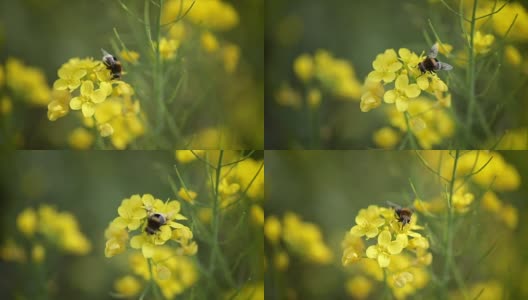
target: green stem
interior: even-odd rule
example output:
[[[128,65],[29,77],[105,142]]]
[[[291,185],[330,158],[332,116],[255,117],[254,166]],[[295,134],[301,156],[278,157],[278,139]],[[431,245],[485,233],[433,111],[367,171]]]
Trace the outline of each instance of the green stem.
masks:
[[[391,295],[390,288],[388,284],[388,281],[387,268],[383,268],[383,272],[384,290],[384,299],[390,300],[391,299]]]
[[[157,106],[158,111],[157,116],[157,124],[156,131],[158,134],[162,131],[165,124],[165,112],[166,112],[164,100],[164,88],[163,63],[161,57],[160,51],[161,29],[161,16],[163,4],[164,0],[159,0],[159,5],[160,5],[156,21],[157,21],[156,36],[155,35],[156,43],[155,51],[154,76],[154,88],[155,98],[157,102]]]
[[[468,103],[467,120],[467,127],[470,132],[472,127],[473,122],[473,118],[475,107],[476,102],[475,85],[476,80],[475,76],[476,66],[475,61],[474,40],[476,20],[476,12],[477,8],[478,0],[474,0],[473,6],[472,15],[470,26],[469,38],[468,53],[468,69],[466,74],[466,78],[467,84],[469,88],[469,99]]]
[[[410,124],[410,115],[408,111],[405,111],[404,114],[405,119],[407,128],[407,138],[410,142],[412,151],[413,150],[418,150],[419,148],[416,142],[415,137],[412,131]]]
[[[160,292],[159,288],[156,283],[154,279],[154,274],[152,270],[152,259],[150,258],[147,259],[148,263],[149,270],[150,276],[150,280],[149,284],[153,287],[152,288],[154,294],[154,298],[158,300],[163,300],[163,298]]]
[[[449,183],[449,194],[447,200],[447,211],[446,230],[444,235],[445,253],[445,257],[443,277],[443,286],[442,290],[444,299],[448,299],[448,293],[447,295],[449,281],[451,272],[450,267],[452,266],[453,256],[453,234],[454,229],[453,224],[454,218],[452,202],[452,198],[454,193],[457,167],[459,156],[460,155],[459,150],[455,150],[455,154],[452,172],[451,179]]]
[[[212,227],[213,236],[212,247],[210,257],[209,273],[214,270],[216,264],[216,260],[218,252],[218,248],[219,240],[218,242],[219,228],[219,211],[218,213],[220,199],[219,192],[219,187],[221,174],[223,154],[223,150],[219,150],[219,154],[215,175],[214,193],[213,214],[213,218],[211,223]]]

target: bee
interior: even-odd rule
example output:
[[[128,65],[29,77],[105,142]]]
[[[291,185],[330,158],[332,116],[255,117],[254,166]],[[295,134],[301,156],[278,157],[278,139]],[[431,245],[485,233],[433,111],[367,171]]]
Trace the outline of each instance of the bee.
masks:
[[[429,72],[433,73],[436,71],[440,70],[444,70],[448,71],[452,69],[453,69],[453,67],[447,63],[441,62],[437,59],[436,58],[438,54],[438,45],[436,42],[431,48],[428,53],[427,56],[423,61],[418,64],[418,66],[422,74],[423,74],[429,71]]]
[[[389,201],[387,201],[388,205],[395,210],[395,215],[398,221],[402,223],[402,227],[409,223],[410,223],[413,212],[410,208],[405,208],[393,203]]]
[[[103,55],[103,56],[102,60],[107,69],[110,70],[112,76],[112,80],[115,79],[120,79],[122,74],[122,66],[120,62],[117,58],[101,48]]]
[[[152,213],[148,215],[147,224],[147,225],[145,229],[146,232],[151,235],[157,233],[155,232],[159,231],[160,227],[166,223],[167,221],[166,217],[163,214],[159,213]]]

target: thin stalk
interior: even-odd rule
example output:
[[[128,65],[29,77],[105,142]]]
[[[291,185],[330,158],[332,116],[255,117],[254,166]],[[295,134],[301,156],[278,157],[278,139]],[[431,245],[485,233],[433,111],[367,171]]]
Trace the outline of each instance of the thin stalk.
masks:
[[[219,228],[219,203],[220,199],[219,194],[219,188],[220,180],[222,165],[223,154],[223,150],[219,150],[219,155],[217,165],[215,169],[215,173],[216,177],[215,178],[214,191],[213,214],[213,218],[211,223],[213,236],[212,247],[210,257],[209,273],[213,271],[215,266],[218,252],[218,248],[219,240],[218,242]]]
[[[415,137],[412,131],[410,124],[410,115],[408,111],[405,111],[404,113],[407,129],[407,133],[408,139],[410,142],[412,151],[413,150],[415,150],[419,149],[419,148],[416,142]]]
[[[388,278],[387,272],[388,274],[387,268],[383,268],[383,272],[384,290],[384,299],[391,300],[391,294],[390,289],[388,283]]]
[[[474,0],[471,20],[470,27],[469,37],[468,54],[468,68],[466,77],[466,81],[469,88],[469,93],[468,97],[469,99],[468,103],[467,122],[467,127],[470,132],[472,127],[473,122],[473,118],[475,107],[476,102],[475,85],[476,80],[475,76],[476,66],[475,61],[474,40],[476,20],[476,12],[477,8],[478,0]]]
[[[152,270],[152,259],[149,258],[148,260],[147,258],[149,270],[150,275],[150,279],[149,283],[152,287],[152,288],[154,295],[154,299],[159,300],[163,300],[163,298],[161,295],[159,288],[154,280],[154,274]]]
[[[444,235],[445,253],[445,259],[443,277],[443,289],[442,287],[443,295],[443,300],[448,298],[447,290],[448,292],[448,284],[450,277],[453,258],[453,234],[454,228],[453,224],[454,218],[452,202],[452,198],[455,190],[456,173],[459,156],[460,155],[459,150],[455,150],[455,154],[452,172],[451,179],[449,183],[449,194],[447,198],[447,211],[446,230]]]
[[[165,124],[165,112],[166,112],[164,100],[164,84],[165,80],[163,78],[163,62],[161,58],[160,50],[161,30],[162,25],[161,22],[161,16],[163,4],[164,0],[159,0],[160,9],[159,7],[158,12],[156,19],[156,24],[155,41],[156,47],[154,47],[155,62],[153,67],[154,81],[154,94],[157,104],[157,121],[156,132],[160,134]]]

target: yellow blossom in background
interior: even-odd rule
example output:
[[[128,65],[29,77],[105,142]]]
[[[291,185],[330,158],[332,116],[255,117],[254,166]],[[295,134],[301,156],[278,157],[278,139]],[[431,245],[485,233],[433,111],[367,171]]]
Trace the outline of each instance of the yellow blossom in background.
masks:
[[[295,109],[300,109],[302,106],[302,98],[300,94],[295,90],[289,86],[285,84],[283,84],[279,90],[275,93],[275,98],[277,103],[280,105],[294,108]]]
[[[12,109],[12,101],[9,97],[4,95],[0,100],[0,115],[7,115],[11,113]]]
[[[512,65],[517,66],[521,64],[522,60],[522,56],[519,50],[515,47],[511,45],[507,45],[504,49],[504,56],[507,62],[511,64]]]
[[[264,213],[264,209],[259,205],[255,205],[255,204],[251,206],[251,217],[253,222],[257,225],[261,226],[264,224],[265,218]]]
[[[40,244],[36,244],[32,249],[32,260],[36,263],[42,263],[42,262],[45,258],[45,248]]]
[[[277,253],[276,253],[273,259],[274,263],[274,268],[280,271],[286,271],[289,265],[289,256],[286,251],[281,251]]]
[[[233,73],[236,69],[238,65],[240,58],[240,49],[237,45],[233,44],[229,44],[225,46],[224,46],[222,51],[222,55],[224,64],[224,68],[227,73]]]
[[[384,149],[394,149],[401,139],[401,134],[392,128],[390,127],[384,127],[374,132],[373,136],[373,140],[376,145]]]
[[[453,49],[453,46],[449,44],[445,43],[437,42],[438,46],[438,52],[441,54],[445,56],[449,56],[451,53]]]
[[[179,41],[171,39],[162,38],[160,41],[159,45],[159,49],[160,55],[163,59],[170,59],[174,58],[178,49],[180,45]]]
[[[474,50],[476,54],[485,54],[489,52],[490,48],[496,38],[493,35],[489,34],[484,34],[479,31],[476,31],[473,42],[474,44]]]
[[[138,294],[141,289],[141,283],[135,277],[128,275],[117,279],[114,283],[114,288],[118,294],[123,296],[124,297],[132,297]]]
[[[331,262],[333,256],[329,247],[324,243],[320,229],[315,224],[304,222],[296,214],[289,212],[284,215],[282,234],[282,238],[287,245],[289,250],[312,263],[327,264]]]
[[[302,54],[296,58],[293,64],[293,69],[298,78],[304,81],[308,81],[313,77],[315,68],[313,58],[308,54]]]
[[[466,185],[459,181],[455,181],[456,190],[452,196],[452,204],[456,212],[461,213],[461,214],[465,213],[469,210],[469,206],[473,203],[475,197],[472,192],[467,191]]]
[[[322,96],[321,91],[318,89],[311,89],[308,91],[307,100],[308,106],[313,109],[317,109],[320,105],[321,100]]]
[[[528,11],[525,6],[518,2],[511,2],[506,5],[502,10],[497,13],[491,18],[492,22],[493,29],[498,35],[503,36],[508,32],[508,38],[510,38],[521,41],[525,41],[528,40]],[[499,1],[497,5],[502,5],[503,1]],[[491,10],[491,7],[487,12],[488,14]],[[513,21],[516,17],[515,24]]]
[[[178,22],[171,25],[169,31],[169,37],[175,40],[182,41],[185,39],[187,34],[186,27],[183,22]]]
[[[314,56],[315,68],[315,76],[322,85],[323,87],[336,96],[345,100],[359,100],[361,96],[361,85],[356,76],[353,66],[346,60],[333,57],[331,53],[325,50],[317,50]]]
[[[93,135],[90,131],[86,129],[81,127],[82,128],[77,128],[72,131],[69,135],[68,140],[69,145],[74,149],[81,150],[85,150],[89,149],[92,145],[94,141],[95,137]]]
[[[197,193],[191,190],[188,190],[182,187],[178,192],[178,196],[185,201],[190,202],[188,203],[194,204],[194,200],[196,199],[197,195]]]
[[[204,32],[201,36],[201,43],[202,47],[206,52],[211,53],[216,52],[219,48],[219,43],[215,35],[210,32]]]
[[[496,150],[523,150],[528,149],[528,128],[524,127],[509,130],[504,134],[496,146]],[[496,145],[496,142],[492,143]]]
[[[122,58],[124,60],[131,63],[136,63],[138,60],[140,56],[138,52],[130,50],[128,50],[130,51],[122,50],[120,54],[120,55]]]
[[[10,239],[9,239],[1,245],[0,246],[0,259],[7,261],[22,263],[26,262],[27,259],[25,251],[23,247],[17,244],[14,240]]]
[[[366,299],[369,295],[372,290],[373,286],[372,281],[367,278],[363,276],[355,276],[355,277],[348,279],[345,285],[347,291],[349,295],[350,295],[356,299]]]
[[[30,208],[23,210],[17,217],[17,221],[16,219],[18,230],[24,234],[29,237],[33,236],[33,235],[37,229],[38,223],[37,215],[34,209]]]
[[[481,300],[489,300],[506,299],[502,297],[504,294],[504,288],[501,283],[495,280],[488,280],[490,281],[478,282],[473,284],[467,288],[468,290],[467,295],[471,298],[477,298]],[[466,299],[466,296],[459,291],[450,293],[450,299],[457,300]]]
[[[5,75],[2,74],[2,81],[4,81],[3,77],[5,76],[5,80],[7,87],[16,95],[28,103],[40,106],[47,105],[51,96],[51,92],[44,74],[40,69],[28,66],[18,59],[10,57],[7,60],[5,67]]]
[[[214,31],[227,31],[238,25],[239,21],[238,13],[230,3],[219,0],[204,0],[200,1],[184,0],[169,0],[164,3],[162,14],[162,22],[167,23],[175,20],[179,16],[188,11],[188,13],[184,19],[196,25],[201,26]]]
[[[203,155],[206,152],[203,150],[176,150],[175,152],[176,160],[182,163],[188,163],[197,159],[196,155],[197,156]]]
[[[282,226],[279,219],[275,216],[270,216],[265,218],[264,229],[264,233],[265,237],[273,243],[277,243],[279,241],[282,234]]]

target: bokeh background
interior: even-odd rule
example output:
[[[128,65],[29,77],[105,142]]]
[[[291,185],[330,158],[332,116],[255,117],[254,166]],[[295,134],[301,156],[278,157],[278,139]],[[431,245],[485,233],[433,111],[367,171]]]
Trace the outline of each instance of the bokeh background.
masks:
[[[172,94],[181,78],[185,77],[184,89],[171,104],[168,111],[180,128],[179,138],[166,132],[162,139],[147,132],[136,139],[128,148],[151,149],[171,149],[190,144],[182,140],[193,138],[195,148],[212,148],[219,145],[223,135],[223,145],[229,148],[263,148],[263,31],[263,0],[239,1],[221,1],[222,14],[226,11],[231,12],[229,26],[221,28],[184,21],[187,30],[185,40],[180,42],[177,59],[173,60],[171,68],[177,68],[176,77],[172,77],[165,92],[167,96]],[[5,71],[8,58],[20,60],[26,68],[19,72],[28,74],[26,81],[36,80],[41,84],[28,85],[22,93],[40,85],[39,94],[48,94],[57,76],[59,67],[73,57],[83,58],[92,57],[98,60],[102,57],[100,47],[110,51],[119,58],[128,72],[122,79],[134,86],[139,99],[141,93],[149,95],[147,83],[153,79],[144,72],[151,69],[146,37],[136,38],[146,31],[135,15],[144,18],[144,1],[123,1],[128,13],[118,1],[86,0],[65,1],[55,0],[48,1],[26,0],[19,1],[1,0],[0,5],[0,62],[7,78],[14,72]],[[51,123],[46,116],[48,100],[29,99],[19,91],[14,92],[7,81],[7,87],[2,87],[2,115],[2,147],[33,149],[91,148],[98,146],[85,141],[90,140],[85,132],[72,137],[74,129],[82,126],[81,119],[69,116]],[[114,33],[115,28],[128,49],[140,53],[140,66],[134,66],[124,60],[120,53],[115,52],[119,44]],[[149,121],[155,118],[152,107],[155,101],[148,96],[138,100]],[[231,51],[231,71],[224,71],[225,48],[234,45],[238,50]],[[209,40],[213,48],[205,50],[200,45],[201,34],[210,30],[213,34]],[[150,2],[151,21],[157,12],[154,2]],[[179,1],[164,1],[166,6],[178,7]],[[18,73],[10,77],[21,83],[23,75]],[[203,3],[199,9],[206,12],[211,3]],[[168,37],[169,27],[165,26],[163,35]],[[183,0],[187,7],[192,1]],[[181,64],[182,60],[187,62],[185,68]],[[222,26],[223,19],[216,22]],[[153,142],[156,138],[163,141]]]
[[[421,200],[430,201],[445,189],[438,180],[421,162],[415,152],[409,151],[266,151],[266,226],[265,224],[267,269],[265,285],[267,299],[383,299],[383,284],[361,270],[358,263],[343,267],[341,260],[343,253],[341,246],[345,233],[353,227],[359,210],[372,205],[387,207],[386,200],[410,208],[417,197],[411,187],[411,182]],[[507,191],[497,192],[504,209],[493,213],[483,209],[482,194],[474,190],[475,198],[468,213],[459,218],[454,241],[457,264],[462,272],[471,300],[483,286],[486,290],[480,299],[524,299],[528,292],[523,286],[528,276],[528,260],[524,251],[528,244],[526,218],[528,214],[528,208],[525,200],[528,194],[528,160],[525,152],[519,151],[501,152],[493,155],[496,164],[501,158],[520,174],[520,185]],[[406,299],[439,299],[440,295],[430,276],[427,285]],[[434,224],[442,217],[442,213],[435,213],[437,218],[429,218],[415,210],[414,216],[418,216],[418,224],[427,228],[422,234],[428,238],[427,229],[432,229],[438,234]],[[444,261],[432,241],[432,264],[427,272],[441,273]],[[267,223],[274,216],[281,222],[280,241],[274,246],[269,240],[272,225]],[[287,234],[285,215],[294,213],[304,222],[313,224],[295,227],[291,224]],[[319,255],[307,253],[321,242],[332,251],[321,260]],[[518,217],[507,218],[514,223],[505,222],[501,214],[506,213],[506,206],[513,206]],[[278,256],[277,247],[286,252],[289,259],[285,261]],[[475,260],[487,251],[491,253],[475,266]],[[313,225],[320,231],[321,240],[316,242]],[[352,280],[357,277],[368,278],[366,283],[362,280],[352,285]],[[439,154],[421,152],[423,157],[428,159]],[[456,286],[452,280],[449,286],[450,292],[456,291]],[[450,299],[464,299],[451,293]],[[503,171],[501,176],[507,176],[508,171]],[[366,244],[376,243],[376,238]]]
[[[455,64],[456,51],[465,51],[458,16],[452,13],[439,1],[392,1],[388,0],[358,1],[331,0],[327,1],[308,0],[287,1],[273,0],[266,3],[265,57],[266,65],[265,115],[266,125],[266,146],[270,149],[364,149],[385,147],[397,138],[394,133],[380,136],[384,143],[375,143],[373,133],[383,127],[392,127],[385,113],[381,108],[365,113],[360,110],[360,96],[367,90],[362,87],[365,79],[372,70],[372,63],[377,55],[389,49],[407,48],[418,54],[428,51],[435,39],[429,23],[429,19],[442,41],[453,45],[453,51],[448,59],[440,54],[439,58],[455,66],[452,72],[440,72],[439,76],[447,83],[452,93],[452,106],[459,118],[465,115],[467,103],[466,90],[460,89],[465,80],[465,68]],[[519,66],[514,66],[506,59],[502,59],[504,48],[500,36],[489,27],[481,31],[495,35],[494,54],[498,60],[491,63],[494,68],[480,64],[477,83],[477,94],[490,85],[485,96],[478,100],[494,133],[484,135],[479,128],[470,129],[465,138],[458,135],[463,124],[456,124],[459,131],[451,136],[452,140],[436,144],[433,148],[450,149],[457,144],[479,143],[468,148],[481,149],[489,140],[526,125],[526,108],[527,66],[525,62],[527,45],[525,25],[528,20],[526,1],[512,1],[514,13],[508,12],[508,18],[518,13],[517,24],[511,30],[518,33],[517,37],[509,39],[504,43],[517,47]],[[335,76],[326,83],[324,78],[304,83],[294,71],[294,61],[303,55],[309,55],[313,58],[319,50],[324,50],[342,65],[327,66],[329,75],[335,67]],[[344,77],[352,87],[348,96],[337,95],[327,86],[338,85]],[[467,13],[474,1],[462,1]],[[458,11],[459,1],[445,1]],[[476,135],[479,142],[467,141],[467,135]],[[494,1],[479,1],[479,6],[492,5]],[[501,68],[498,76],[491,77],[499,64]],[[309,92],[314,88],[320,91],[314,95]],[[526,150],[526,139],[519,145]],[[504,149],[514,146],[509,141]],[[350,73],[340,76],[346,72],[342,69],[349,69]],[[506,14],[510,3],[502,13]],[[511,94],[517,95],[510,99]]]
[[[105,257],[105,230],[111,221],[118,216],[117,210],[122,200],[134,194],[150,194],[162,200],[179,199],[182,206],[182,212],[189,220],[181,222],[190,227],[199,223],[209,228],[208,217],[203,217],[199,211],[210,206],[210,188],[208,184],[209,176],[203,164],[197,160],[189,162],[189,156],[182,162],[176,160],[174,151],[92,151],[88,152],[56,151],[20,151],[0,159],[0,182],[1,189],[0,236],[1,254],[0,267],[3,271],[0,277],[0,299],[16,299],[18,295],[22,299],[70,299],[116,299],[114,283],[120,277],[132,274],[126,253],[138,252],[130,249],[125,253],[109,258]],[[18,230],[17,217],[25,208],[37,209],[42,205],[54,206],[59,212],[70,212],[76,219],[82,232],[92,245],[86,255],[72,255],[52,247],[47,248],[45,258],[40,268],[29,260],[24,263],[8,261],[5,247],[8,240],[14,241],[27,252],[35,244]],[[244,198],[222,214],[219,236],[225,261],[233,271],[236,284],[241,288],[261,279],[262,235],[261,225],[256,225],[247,205],[256,204]],[[197,268],[198,281],[175,298],[207,299],[208,292],[227,296],[234,291],[227,287],[224,275],[218,273],[224,269],[218,267],[208,276],[214,276],[215,285],[206,284],[211,277],[206,277]],[[194,239],[198,244],[198,253],[196,257],[206,265],[209,257],[210,245],[209,235],[194,228]],[[188,188],[197,192],[196,205],[192,206],[174,193],[173,187],[177,190],[182,186],[175,171],[175,164]],[[234,161],[237,154],[232,152],[223,157],[225,163]],[[263,159],[263,152],[252,152],[250,159]],[[152,290],[147,294],[146,299],[153,299]],[[240,291],[239,296],[247,295],[248,291]],[[248,170],[248,175],[255,176],[253,170]]]

